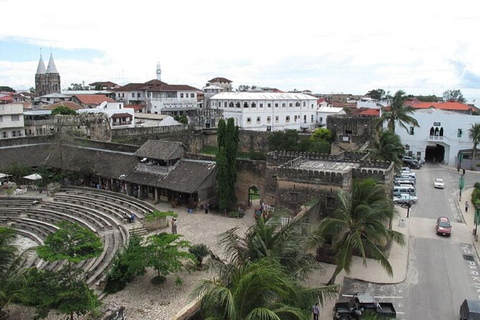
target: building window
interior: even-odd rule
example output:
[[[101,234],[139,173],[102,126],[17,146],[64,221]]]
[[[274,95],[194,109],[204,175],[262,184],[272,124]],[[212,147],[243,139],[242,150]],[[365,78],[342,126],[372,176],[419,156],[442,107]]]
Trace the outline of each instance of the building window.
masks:
[[[414,135],[414,127],[412,127],[414,126],[410,127],[409,132],[410,135]]]
[[[7,132],[5,130],[3,133],[3,138],[7,138],[8,136]]]
[[[279,105],[278,103],[275,103],[275,104],[276,109]]]
[[[289,103],[289,107],[293,107],[293,103]]]
[[[12,133],[12,137],[16,137],[17,135],[15,130],[13,130]]]
[[[182,93],[180,93],[180,98],[183,98],[184,96],[184,94]]]
[[[298,202],[298,193],[290,193],[292,203],[293,202]]]
[[[136,97],[135,96],[135,93],[132,93],[132,98]]]
[[[286,116],[286,123],[289,123],[290,121],[290,116]]]
[[[298,107],[300,107],[300,102],[296,102],[295,106]]]
[[[311,121],[309,122],[313,123],[314,121],[314,117],[315,116],[311,115]]]
[[[267,122],[269,125],[271,121],[271,117],[269,115],[267,118]]]
[[[0,115],[0,123],[3,122],[3,116]]]
[[[267,105],[269,109],[271,107],[271,103],[269,103]]]
[[[306,106],[306,102],[304,100],[303,102],[303,106]]]
[[[279,121],[279,116],[275,116],[275,122],[278,123]]]
[[[230,102],[229,105],[230,108],[233,108],[234,107],[234,103],[232,102]]]
[[[461,138],[463,134],[463,130],[462,129],[458,129],[457,136],[457,137]]]
[[[14,122],[19,121],[20,121],[19,115],[11,115],[11,121],[16,121]]]
[[[263,108],[263,103],[260,103],[259,106],[261,108]]]
[[[196,97],[195,96],[194,93],[191,93],[190,96],[192,98]]]
[[[255,108],[256,107],[256,103],[254,101],[253,103],[252,101],[251,108]]]
[[[240,102],[237,102],[236,104],[236,108],[240,108],[241,107]]]
[[[286,107],[286,103],[282,103],[282,107]]]
[[[261,117],[257,117],[257,121],[256,119],[257,124],[260,124],[261,122]]]
[[[304,123],[308,122],[307,121],[307,117],[308,116],[304,115]]]
[[[244,107],[245,108],[249,108],[249,106],[247,102],[244,102],[243,108]]]
[[[251,124],[251,119],[249,116],[247,119],[247,124]]]

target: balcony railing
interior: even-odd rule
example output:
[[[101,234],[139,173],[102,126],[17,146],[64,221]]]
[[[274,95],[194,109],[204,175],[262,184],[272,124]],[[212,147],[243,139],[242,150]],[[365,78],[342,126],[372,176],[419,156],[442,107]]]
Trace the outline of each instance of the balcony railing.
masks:
[[[440,136],[430,135],[429,137],[429,141],[442,141],[444,140],[444,136]]]

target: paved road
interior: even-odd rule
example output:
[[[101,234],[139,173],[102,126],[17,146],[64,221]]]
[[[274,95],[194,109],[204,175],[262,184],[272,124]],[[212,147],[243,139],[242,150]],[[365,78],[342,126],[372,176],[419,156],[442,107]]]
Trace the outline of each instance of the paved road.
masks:
[[[348,279],[344,281],[343,293],[368,292],[384,301],[392,301],[398,312],[397,319],[421,320],[426,319],[457,319],[460,304],[465,298],[476,299],[480,290],[480,267],[477,255],[471,244],[471,234],[472,230],[468,230],[458,209],[459,203],[464,211],[464,199],[460,204],[458,194],[459,176],[456,170],[449,170],[433,164],[426,164],[422,169],[416,170],[417,176],[417,195],[420,201],[412,207],[408,221],[410,229],[410,245],[409,263],[406,282],[394,285],[381,285],[366,283]],[[439,215],[447,215],[453,223],[452,236],[448,238],[437,236],[434,229],[435,221]],[[433,182],[435,178],[444,178],[446,187],[442,190],[433,188]],[[466,175],[466,188],[474,184],[475,179]]]

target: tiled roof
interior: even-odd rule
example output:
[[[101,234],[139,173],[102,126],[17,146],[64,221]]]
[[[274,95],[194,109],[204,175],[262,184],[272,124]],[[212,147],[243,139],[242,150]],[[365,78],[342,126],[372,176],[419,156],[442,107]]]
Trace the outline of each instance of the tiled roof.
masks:
[[[109,102],[115,102],[115,100],[104,95],[76,95],[73,97],[76,97],[81,104],[91,105],[96,104],[100,104],[106,101]]]
[[[472,109],[472,107],[462,103],[454,101],[451,101],[447,102],[423,102],[412,104],[413,109],[424,109],[433,108],[442,110],[461,111],[468,111]]]
[[[157,92],[164,91],[202,91],[194,87],[187,85],[172,85],[164,83],[163,84],[147,88],[148,91],[159,91]]]
[[[141,110],[145,107],[141,105],[128,104],[130,105],[125,105],[124,108],[131,108],[135,110],[136,111]]]
[[[146,85],[143,83],[129,83],[129,84],[122,86],[118,88],[114,89],[114,91],[134,91],[139,90]]]
[[[158,174],[136,170],[125,176],[124,180],[130,182],[145,185],[154,186],[179,192],[190,193],[194,193],[210,175],[214,174],[216,167],[215,162],[211,162],[187,160],[180,160],[175,168],[167,174]]]
[[[43,109],[48,110],[52,110],[60,106],[64,106],[72,110],[77,110],[82,109],[82,106],[72,101],[62,101],[44,107]]]
[[[181,150],[185,147],[179,142],[175,142],[155,140],[149,140],[141,146],[136,152],[135,155],[138,157],[142,157],[159,160],[167,160],[176,158],[180,158],[184,150]]]
[[[215,78],[214,78],[208,81],[208,82],[212,83],[213,82],[226,82],[231,83],[232,81],[228,79],[221,77],[217,77]]]
[[[99,85],[104,86],[113,87],[117,86],[117,84],[109,81],[104,81],[106,82],[96,82],[88,84],[91,86],[95,86]]]
[[[362,110],[359,114],[359,115],[370,116],[374,116],[378,117],[380,114],[380,110],[378,109],[365,109],[367,110]]]

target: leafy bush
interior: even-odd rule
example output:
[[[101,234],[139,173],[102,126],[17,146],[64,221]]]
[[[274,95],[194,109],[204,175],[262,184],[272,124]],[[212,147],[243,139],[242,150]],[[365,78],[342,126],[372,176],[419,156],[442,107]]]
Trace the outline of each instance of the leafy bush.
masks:
[[[209,254],[209,250],[207,246],[204,244],[196,244],[189,248],[188,251],[193,255],[194,255],[197,262],[197,269],[201,269],[202,267],[203,259]]]
[[[160,211],[156,210],[152,212],[152,213],[145,216],[145,220],[148,222],[152,222],[153,221],[157,218],[163,218],[168,216],[177,217],[178,217],[178,214],[173,211]]]

